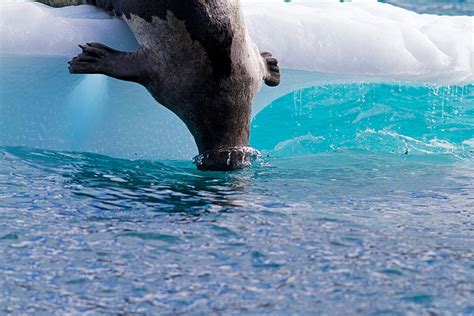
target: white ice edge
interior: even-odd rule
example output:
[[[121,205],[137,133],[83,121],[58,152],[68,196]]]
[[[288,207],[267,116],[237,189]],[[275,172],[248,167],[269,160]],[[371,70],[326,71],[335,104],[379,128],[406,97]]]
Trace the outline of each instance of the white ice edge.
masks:
[[[242,5],[245,18],[250,34],[261,50],[270,51],[279,59],[283,68],[330,74],[337,76],[364,79],[374,78],[381,81],[404,81],[434,84],[466,84],[474,82],[474,17],[457,17],[430,15],[422,15],[390,5],[369,1],[346,3],[333,1],[297,0],[289,3],[273,0],[243,0]],[[121,20],[110,16],[90,6],[71,7],[55,9],[36,3],[0,2],[0,54],[58,55],[72,56],[78,53],[77,44],[96,41],[124,50],[134,50],[137,45],[132,34]]]

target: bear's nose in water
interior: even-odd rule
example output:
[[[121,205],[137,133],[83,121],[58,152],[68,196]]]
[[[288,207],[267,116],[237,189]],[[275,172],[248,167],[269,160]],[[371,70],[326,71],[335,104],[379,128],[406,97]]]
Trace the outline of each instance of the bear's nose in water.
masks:
[[[206,171],[229,171],[247,168],[251,166],[253,162],[262,157],[259,151],[251,147],[243,146],[239,146],[237,147],[227,147],[205,152],[193,158],[193,161],[199,170]]]

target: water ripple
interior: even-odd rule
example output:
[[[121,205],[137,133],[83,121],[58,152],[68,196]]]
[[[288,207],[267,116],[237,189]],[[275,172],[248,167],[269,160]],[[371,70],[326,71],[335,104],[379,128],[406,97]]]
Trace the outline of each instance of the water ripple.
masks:
[[[353,151],[280,159],[267,159],[268,164],[235,173],[201,173],[185,162],[130,161],[83,153],[69,153],[19,148],[0,148],[0,185],[1,189],[0,220],[0,313],[44,313],[48,314],[81,313],[143,314],[208,313],[337,313],[376,314],[412,312],[417,313],[468,313],[472,310],[474,267],[474,213],[474,168],[470,162],[431,162]]]

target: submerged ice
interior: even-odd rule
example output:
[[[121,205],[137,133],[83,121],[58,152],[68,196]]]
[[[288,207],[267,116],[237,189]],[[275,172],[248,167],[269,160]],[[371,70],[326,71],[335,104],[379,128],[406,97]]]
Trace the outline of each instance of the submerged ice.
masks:
[[[460,86],[428,87],[424,86],[412,87],[398,84],[326,82],[329,78],[293,71],[286,71],[288,79],[286,86],[276,89],[265,89],[256,99],[253,109],[254,118],[251,124],[251,145],[272,156],[285,157],[351,149],[390,153],[400,156],[410,155],[441,154],[456,158],[473,157],[474,121],[474,85]],[[0,146],[23,146],[64,151],[85,151],[132,159],[168,159],[189,160],[198,153],[191,135],[184,124],[172,113],[158,104],[141,86],[99,76],[71,76],[65,71],[66,57],[53,57],[10,56],[1,59],[0,67]],[[291,84],[294,80],[296,85],[302,82],[312,83],[313,87],[294,91]],[[279,93],[284,93],[285,89],[290,92],[280,98]]]
[[[474,102],[473,51],[473,17],[450,17],[418,14],[386,4],[371,2],[340,3],[336,1],[297,0],[290,3],[270,0],[242,0],[244,15],[251,35],[261,49],[272,51],[279,58],[284,69],[282,84],[277,88],[263,88],[254,100],[251,145],[269,154],[284,157],[324,152],[347,148],[398,154],[440,154],[458,157],[472,157],[474,128],[472,123]],[[122,21],[90,6],[83,6],[55,9],[36,3],[0,2],[0,146],[26,146],[59,150],[87,151],[116,157],[152,159],[189,159],[197,154],[197,149],[186,127],[176,116],[156,102],[141,86],[100,76],[70,76],[67,70],[67,61],[80,50],[76,44],[97,41],[122,50],[134,50],[138,46],[133,35]]]

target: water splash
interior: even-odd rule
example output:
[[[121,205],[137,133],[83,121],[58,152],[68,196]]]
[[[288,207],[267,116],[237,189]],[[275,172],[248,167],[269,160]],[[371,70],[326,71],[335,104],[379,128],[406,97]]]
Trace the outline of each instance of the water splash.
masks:
[[[252,166],[252,162],[259,162],[261,158],[261,155],[259,151],[251,147],[243,146],[239,146],[235,147],[230,147],[220,148],[214,151],[209,151],[198,155],[193,158],[193,162],[199,169],[206,170],[212,170],[212,166],[220,164],[225,160],[225,165],[223,165],[219,168],[227,169],[229,166],[229,170],[238,169],[247,167]],[[240,167],[235,168],[234,165],[236,166],[239,165]]]

